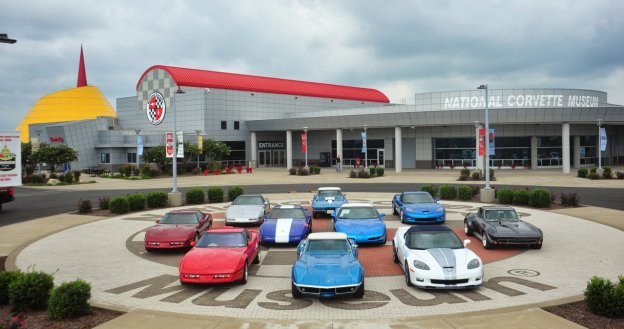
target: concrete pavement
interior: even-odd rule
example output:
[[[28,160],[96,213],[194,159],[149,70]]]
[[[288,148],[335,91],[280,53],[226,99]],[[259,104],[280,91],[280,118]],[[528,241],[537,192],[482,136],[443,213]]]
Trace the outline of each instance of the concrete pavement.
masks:
[[[233,318],[206,317],[175,314],[136,309],[98,328],[167,328],[175,326],[190,328],[267,328],[272,327],[325,328],[385,328],[396,327],[419,328],[496,328],[502,323],[511,328],[579,328],[574,324],[539,309],[525,307],[518,309],[474,312],[431,317],[408,318],[367,321],[345,320],[319,321],[292,321],[285,320],[273,321]],[[363,183],[361,179],[347,179],[348,172],[337,173],[332,169],[325,168],[321,175],[309,176],[289,176],[284,169],[259,169],[250,174],[178,177],[178,187],[203,186],[224,186],[254,184],[298,184],[309,183],[335,185],[354,183]],[[0,256],[8,254],[7,265],[13,264],[22,247],[36,239],[72,226],[97,220],[94,216],[61,215],[3,227],[0,231]],[[564,175],[559,171],[550,170],[544,171],[496,171],[497,183],[509,185],[517,184],[527,186],[566,186],[572,189],[576,186],[593,184],[597,187],[619,189],[624,188],[624,180],[605,180],[593,181],[577,178],[572,175]],[[409,171],[399,174],[390,171],[383,177],[366,180],[371,184],[412,181],[422,183],[442,184],[447,183],[457,184],[458,171],[437,170]],[[140,181],[131,181],[84,177],[87,180],[96,180],[98,183],[59,187],[55,189],[78,189],[165,188],[171,185],[171,178],[156,179]],[[556,210],[556,212],[589,220],[623,230],[624,212],[594,207],[580,208]],[[583,296],[577,296],[576,300],[580,300]]]

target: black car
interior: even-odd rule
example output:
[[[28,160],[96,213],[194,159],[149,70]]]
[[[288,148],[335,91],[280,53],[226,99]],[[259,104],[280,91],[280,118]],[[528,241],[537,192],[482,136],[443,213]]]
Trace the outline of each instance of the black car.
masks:
[[[543,232],[535,226],[529,223],[522,221],[513,207],[505,206],[483,206],[475,213],[469,213],[464,220],[464,232],[469,236],[475,235],[481,239],[485,249],[490,249],[497,246],[529,246],[535,249],[541,249],[543,242]]]

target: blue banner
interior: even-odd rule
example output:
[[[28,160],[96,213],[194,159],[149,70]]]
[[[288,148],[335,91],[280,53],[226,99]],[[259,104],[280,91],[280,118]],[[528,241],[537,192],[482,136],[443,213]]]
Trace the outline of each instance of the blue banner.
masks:
[[[491,128],[489,130],[489,145],[488,154],[491,155],[495,154],[495,129]]]
[[[362,145],[362,153],[366,153],[367,149],[366,140],[367,142],[366,133],[367,132],[361,132],[363,142]]]
[[[601,127],[600,130],[600,151],[606,151],[607,142],[607,138],[606,129]]]
[[[137,136],[137,155],[140,156],[143,154],[143,150],[144,146],[141,136]]]

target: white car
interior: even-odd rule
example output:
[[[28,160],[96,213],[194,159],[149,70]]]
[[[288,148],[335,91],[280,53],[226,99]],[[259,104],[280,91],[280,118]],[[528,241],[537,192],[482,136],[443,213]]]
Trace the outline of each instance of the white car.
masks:
[[[248,224],[260,224],[264,222],[265,216],[270,210],[270,204],[269,200],[261,195],[239,195],[230,205],[227,209],[225,215],[225,225]]]
[[[454,289],[478,287],[482,285],[484,273],[481,259],[473,252],[466,247],[470,240],[461,241],[459,237],[449,228],[445,226],[417,225],[409,227],[402,227],[398,229],[393,240],[393,261],[401,266],[405,274],[405,278],[407,286],[414,286],[427,289]]]

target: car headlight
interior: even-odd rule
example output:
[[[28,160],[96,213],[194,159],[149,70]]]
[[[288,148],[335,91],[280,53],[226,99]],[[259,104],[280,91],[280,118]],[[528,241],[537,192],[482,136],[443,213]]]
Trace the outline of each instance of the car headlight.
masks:
[[[437,207],[436,210],[438,212],[444,212],[444,207]]]
[[[480,263],[478,259],[474,259],[470,261],[467,266],[467,269],[474,269],[479,267],[480,265]]]
[[[426,270],[430,270],[429,266],[425,263],[421,261],[417,260],[414,260],[413,264],[417,269]]]

